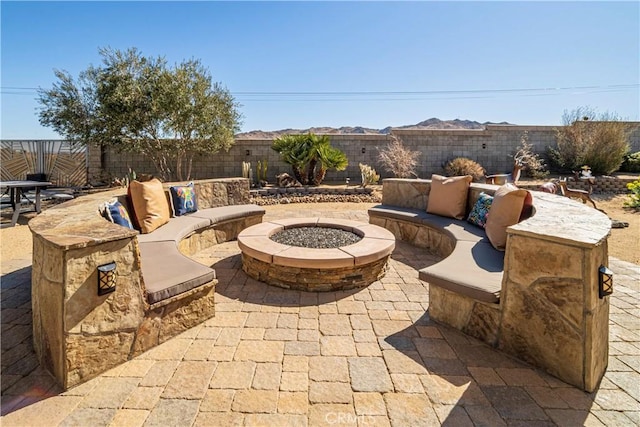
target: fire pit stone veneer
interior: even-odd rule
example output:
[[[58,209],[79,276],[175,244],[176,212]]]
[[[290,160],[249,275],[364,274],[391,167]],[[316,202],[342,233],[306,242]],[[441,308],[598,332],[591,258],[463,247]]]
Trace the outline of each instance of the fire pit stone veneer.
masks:
[[[268,284],[285,288],[307,291],[327,291],[351,289],[367,286],[385,275],[388,258],[395,248],[395,236],[384,228],[375,225],[342,219],[324,218],[293,218],[260,223],[243,230],[238,237],[238,244],[242,252],[243,269],[250,277]],[[340,229],[355,233],[363,238],[354,244],[337,248],[319,249],[280,244],[270,239],[270,236],[282,230],[297,227],[324,227]]]

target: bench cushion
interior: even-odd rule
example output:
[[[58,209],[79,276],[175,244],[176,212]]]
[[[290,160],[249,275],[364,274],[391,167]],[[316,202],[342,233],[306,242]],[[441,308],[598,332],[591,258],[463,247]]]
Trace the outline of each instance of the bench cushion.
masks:
[[[200,210],[188,216],[210,220],[212,225],[220,222],[258,215],[264,215],[265,209],[256,205],[250,204],[246,204],[242,205],[232,205]]]
[[[427,282],[480,301],[491,303],[499,303],[504,265],[504,253],[494,249],[489,242],[480,242],[458,241],[454,250],[448,257],[433,265],[419,271],[419,278]]]
[[[456,220],[451,218],[447,218],[436,215],[428,215],[428,217],[422,219],[422,223],[433,228],[438,228],[443,229],[449,233],[455,240],[460,241],[481,242],[479,241],[489,242],[483,229],[470,224],[464,220]]]
[[[405,221],[438,229],[442,229],[449,233],[453,239],[476,242],[488,240],[483,229],[472,225],[465,221],[427,213],[421,210],[396,207],[384,205],[377,205],[368,210],[369,215],[375,217],[379,217]]]
[[[186,257],[180,253],[174,241],[140,243],[141,266],[143,278],[146,289],[148,302],[152,304],[175,296],[210,282],[215,279],[215,271]]]
[[[143,243],[170,241],[176,243],[187,236],[191,233],[200,229],[208,227],[210,225],[210,221],[206,219],[192,216],[192,215],[173,217],[168,223],[158,228],[151,233],[147,234],[140,234],[138,237],[138,242]]]
[[[417,209],[404,208],[388,205],[376,205],[368,210],[369,216],[374,216],[412,222],[420,224],[422,220],[433,216],[425,211]]]
[[[483,302],[494,303],[499,303],[504,264],[504,253],[493,248],[485,234],[484,230],[463,220],[459,220],[426,213],[420,210],[384,205],[379,205],[369,209],[369,216],[405,221],[445,231],[456,242],[453,252],[441,261],[427,268],[420,270],[419,275],[420,279],[430,283]]]

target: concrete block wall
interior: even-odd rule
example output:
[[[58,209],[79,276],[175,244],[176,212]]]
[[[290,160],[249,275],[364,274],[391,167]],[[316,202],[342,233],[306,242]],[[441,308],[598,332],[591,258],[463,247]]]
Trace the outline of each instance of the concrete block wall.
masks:
[[[428,178],[434,173],[442,173],[443,164],[455,157],[461,156],[470,158],[478,162],[491,174],[511,172],[512,158],[524,132],[528,131],[528,139],[537,153],[544,155],[547,147],[555,145],[556,126],[487,125],[485,130],[412,130],[394,129],[391,133],[401,139],[407,148],[421,152],[417,169],[419,177]],[[266,159],[268,163],[268,180],[273,183],[277,174],[284,172],[291,173],[290,166],[281,161],[279,155],[271,149],[272,139],[238,139],[235,144],[229,151],[194,159],[192,179],[235,177],[242,175],[242,161],[250,161],[255,178],[257,161]],[[326,181],[343,183],[348,176],[354,185],[360,182],[359,162],[373,166],[382,177],[392,177],[377,162],[378,150],[383,148],[392,140],[390,135],[330,134],[331,144],[345,152],[349,160],[349,167],[344,171],[328,171]],[[142,156],[108,150],[105,158],[104,171],[113,177],[125,176],[129,167],[140,173],[155,174],[155,168],[152,162]],[[632,152],[640,151],[640,122],[629,122],[634,129],[629,139]],[[90,147],[90,168],[96,167],[94,160],[98,148]],[[90,176],[97,176],[94,170],[90,170]]]

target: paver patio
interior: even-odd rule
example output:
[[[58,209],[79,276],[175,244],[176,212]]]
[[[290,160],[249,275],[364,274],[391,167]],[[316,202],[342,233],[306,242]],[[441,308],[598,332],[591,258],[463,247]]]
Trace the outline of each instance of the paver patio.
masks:
[[[471,425],[640,425],[640,266],[611,258],[610,267],[615,273],[615,290],[611,298],[609,366],[598,391],[588,394],[447,327],[432,322],[428,315],[428,286],[418,279],[417,270],[437,261],[437,257],[398,241],[386,277],[366,288],[340,292],[310,293],[270,287],[247,277],[242,271],[237,243],[229,242],[199,253],[195,259],[215,268],[219,281],[216,291],[216,317],[84,384],[63,392],[37,364],[31,341],[30,259],[2,260],[1,303],[1,347],[2,425],[180,426],[251,425],[357,425],[364,426]],[[318,205],[293,205],[288,209],[268,209],[264,221],[285,217],[319,216],[347,218],[367,222],[366,209],[341,211]]]

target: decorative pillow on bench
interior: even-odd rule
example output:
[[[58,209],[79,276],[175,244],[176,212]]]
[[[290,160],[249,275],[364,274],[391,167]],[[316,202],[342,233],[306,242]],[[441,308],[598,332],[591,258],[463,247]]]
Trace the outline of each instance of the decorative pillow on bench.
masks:
[[[523,189],[519,189],[514,185],[509,183],[502,186],[496,190],[489,214],[488,214],[485,228],[487,236],[494,247],[498,250],[504,251],[506,246],[507,235],[506,231],[507,227],[518,223],[522,214],[525,201],[529,192]]]
[[[485,229],[487,217],[491,207],[493,200],[493,196],[487,194],[483,192],[481,192],[474,206],[470,212],[468,216],[467,221],[472,224],[476,225]]]
[[[99,207],[99,211],[102,216],[107,219],[113,223],[132,229],[134,228],[131,221],[128,213],[125,207],[119,201],[114,199],[104,203]]]
[[[470,184],[473,178],[469,175],[463,176],[449,177],[433,174],[431,178],[431,187],[428,199],[427,212],[442,216],[449,217],[461,220],[465,218],[468,192]]]
[[[168,222],[170,218],[170,212],[169,205],[161,182],[156,178],[144,182],[132,181],[129,186],[128,193],[133,212],[134,219],[143,234],[149,233]]]
[[[174,186],[170,187],[171,196],[175,215],[180,216],[197,211],[198,210],[196,193],[194,185],[192,182],[185,186]]]

